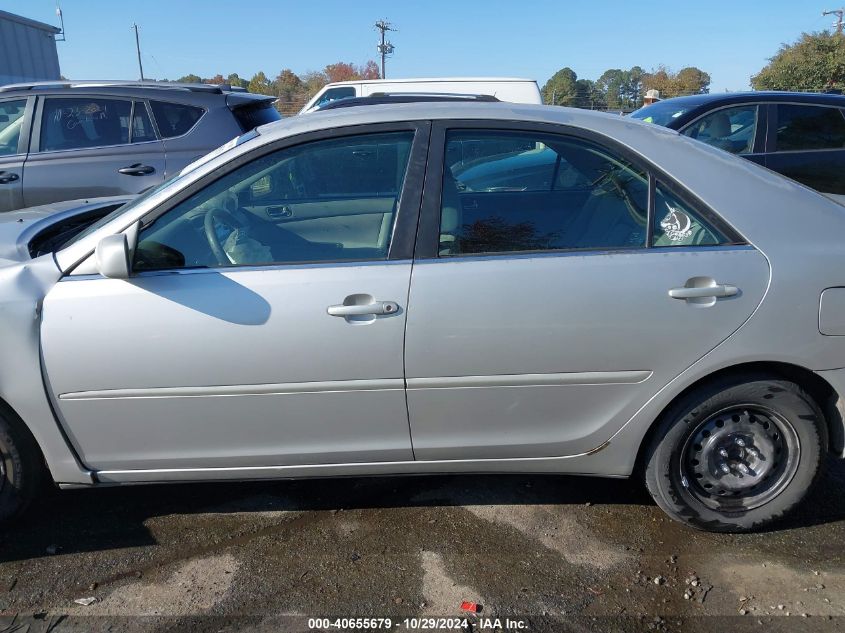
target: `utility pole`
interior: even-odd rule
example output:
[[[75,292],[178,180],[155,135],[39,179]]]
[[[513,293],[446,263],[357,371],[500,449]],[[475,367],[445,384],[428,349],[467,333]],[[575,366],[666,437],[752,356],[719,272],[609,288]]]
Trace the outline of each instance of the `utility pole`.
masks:
[[[827,11],[823,11],[822,16],[833,15],[837,15],[836,30],[838,35],[843,35],[843,18],[845,18],[845,9],[839,8],[841,9]]]
[[[144,76],[141,55],[139,40],[138,25],[134,22],[132,26],[135,32],[136,46],[137,55],[141,81],[144,81]]]
[[[380,42],[377,46],[377,49],[381,57],[381,78],[385,80],[386,76],[385,61],[387,56],[392,54],[395,49],[394,45],[385,39],[385,33],[388,31],[396,32],[397,30],[388,22],[384,20],[379,20],[374,25],[376,29],[380,31]]]

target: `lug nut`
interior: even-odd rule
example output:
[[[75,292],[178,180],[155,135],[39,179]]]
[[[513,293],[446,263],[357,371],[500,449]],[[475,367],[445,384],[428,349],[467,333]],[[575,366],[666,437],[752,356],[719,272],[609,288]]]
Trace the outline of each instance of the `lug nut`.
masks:
[[[729,455],[726,449],[722,448],[721,447],[718,452],[720,456],[724,458],[728,458]]]
[[[722,472],[728,475],[731,471],[730,467],[725,463],[723,462],[719,464],[719,467]]]
[[[741,447],[745,447],[746,446],[746,442],[742,438],[738,437],[736,438],[735,439],[735,444]]]
[[[737,465],[737,469],[744,475],[749,473],[749,469],[745,464],[741,463]]]

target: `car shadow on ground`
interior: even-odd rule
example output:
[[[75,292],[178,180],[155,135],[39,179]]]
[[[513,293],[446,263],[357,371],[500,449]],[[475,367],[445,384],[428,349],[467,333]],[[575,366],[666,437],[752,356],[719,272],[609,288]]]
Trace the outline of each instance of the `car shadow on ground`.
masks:
[[[238,513],[260,517],[268,513],[337,511],[354,509],[489,505],[608,506],[617,506],[621,518],[628,506],[654,506],[639,480],[555,475],[441,475],[432,476],[372,477],[251,482],[153,485],[48,492],[33,504],[22,519],[0,529],[0,562],[31,559],[58,553],[88,552],[155,545],[158,541],[146,524],[157,517],[179,516],[196,519],[200,515],[224,517]],[[777,531],[845,521],[845,460],[830,459],[825,472],[817,487],[796,513],[771,529]]]

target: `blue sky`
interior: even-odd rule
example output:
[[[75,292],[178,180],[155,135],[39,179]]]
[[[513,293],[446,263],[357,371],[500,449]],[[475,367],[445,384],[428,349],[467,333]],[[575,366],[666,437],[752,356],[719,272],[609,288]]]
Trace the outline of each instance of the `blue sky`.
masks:
[[[400,29],[391,36],[397,52],[388,62],[388,77],[467,75],[532,77],[542,85],[560,67],[571,66],[581,78],[596,79],[605,69],[639,65],[648,70],[662,63],[676,70],[692,64],[712,74],[712,91],[748,89],[749,76],[758,71],[783,43],[795,40],[803,32],[829,28],[834,18],[820,16],[828,6],[812,0],[710,0],[701,3],[684,0],[560,0],[554,1],[444,0],[377,2],[369,0],[253,0],[234,2],[218,0],[150,0],[123,2],[112,0],[61,0],[68,40],[58,44],[63,75],[78,79],[133,79],[138,77],[131,23],[139,23],[146,76],[174,79],[191,72],[203,76],[234,72],[247,79],[261,69],[271,78],[285,66],[300,74],[340,60],[359,63],[376,58],[374,21],[385,17]],[[56,25],[55,0],[0,0],[0,9]]]

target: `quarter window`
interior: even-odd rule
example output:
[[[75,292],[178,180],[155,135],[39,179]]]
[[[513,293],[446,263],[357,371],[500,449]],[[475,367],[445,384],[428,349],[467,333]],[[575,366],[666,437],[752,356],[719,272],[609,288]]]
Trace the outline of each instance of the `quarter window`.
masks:
[[[26,107],[26,100],[17,100],[13,101],[7,101],[0,103],[0,156],[7,155],[17,154],[21,130],[23,124]]]
[[[655,247],[682,246],[709,246],[722,244],[726,242],[726,238],[720,234],[662,184],[658,182],[655,189],[655,204],[654,208],[652,242]]]
[[[721,109],[711,113],[703,117],[684,130],[682,134],[735,154],[743,154],[752,152],[757,129],[758,113],[758,105],[748,105]]]
[[[779,104],[777,108],[777,125],[776,151],[816,150],[821,149],[840,149],[845,148],[845,118],[842,109],[831,107]]]
[[[40,147],[42,151],[62,150],[125,144],[129,142],[129,121],[133,102],[113,99],[68,98],[47,98],[44,104],[42,118]]]
[[[203,108],[189,105],[157,101],[150,101],[151,108],[160,133],[163,138],[171,138],[183,135],[191,130],[205,112]]]
[[[386,259],[414,134],[410,131],[348,137],[314,142],[280,150],[254,160],[225,175],[164,214],[142,231],[136,251],[134,269],[139,271],[171,268]]]
[[[648,179],[646,174],[626,161],[584,141],[554,136],[488,131],[448,132],[441,201],[440,256],[569,249],[624,249],[645,247],[647,230]]]

